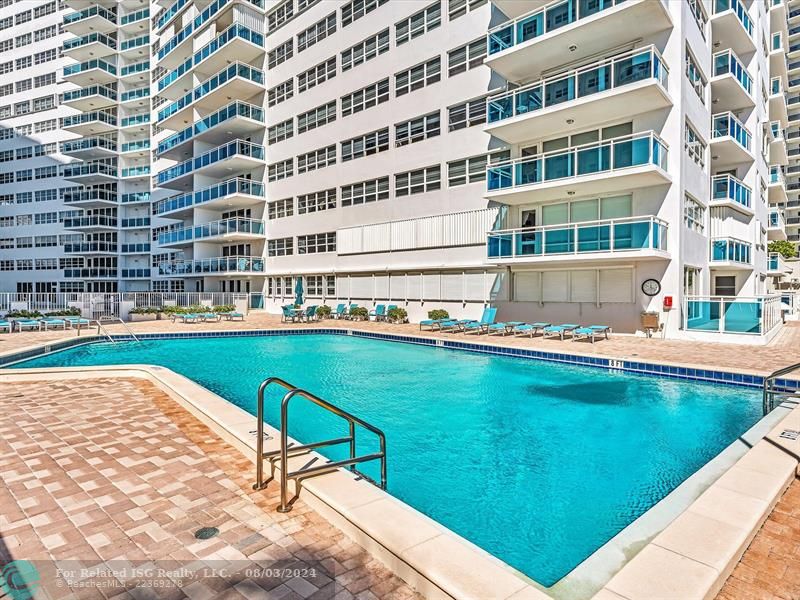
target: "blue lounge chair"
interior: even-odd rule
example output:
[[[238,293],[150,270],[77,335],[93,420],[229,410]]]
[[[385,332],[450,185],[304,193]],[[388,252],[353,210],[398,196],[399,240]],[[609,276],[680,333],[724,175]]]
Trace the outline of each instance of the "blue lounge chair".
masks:
[[[377,321],[382,320],[386,315],[386,306],[383,304],[377,304],[375,309],[369,312],[369,317],[374,317],[374,320]]]
[[[63,319],[69,324],[70,328],[77,328],[79,329],[83,327],[88,327],[90,324],[90,320],[80,317],[70,316]]]
[[[218,313],[221,317],[229,321],[238,320],[244,321],[244,314],[239,312],[231,311],[224,312]]]
[[[61,328],[62,329],[67,329],[67,323],[64,319],[51,317],[47,317],[40,319],[40,321],[44,330],[55,329]]]
[[[359,307],[359,304],[351,303],[345,315],[344,316],[345,319],[351,319],[352,317],[352,310]]]
[[[296,309],[295,309],[293,305],[285,305],[281,307],[282,309],[282,322],[286,322],[290,321],[295,322],[303,314]]]
[[[595,337],[604,336],[607,340],[612,329],[608,326],[596,325],[589,325],[591,326],[577,328],[572,333],[572,337],[573,341],[577,341],[579,339],[589,339],[591,343],[594,343]]]
[[[221,321],[222,317],[218,314],[213,312],[208,312],[206,313],[200,313],[197,315],[202,321],[206,322],[213,321],[217,322]]]
[[[196,323],[200,319],[200,315],[193,313],[174,313],[172,318],[173,322],[180,319],[184,323]]]
[[[337,305],[335,313],[333,314],[334,318],[339,319],[343,318],[345,315],[345,311],[346,305],[342,303],[341,303]]]
[[[304,321],[309,322],[316,320],[317,305],[311,305],[306,308],[305,313],[301,316]]]
[[[542,331],[546,327],[550,327],[552,323],[542,322],[538,322],[529,324],[527,323],[520,325],[516,326],[513,331],[514,335],[528,335],[532,338],[536,333]]]
[[[26,329],[30,330],[35,329],[40,330],[42,329],[42,325],[40,321],[31,319],[15,319],[13,322],[15,327],[17,331],[21,332]]]
[[[562,324],[560,325],[553,325],[543,328],[543,337],[554,337],[558,336],[562,340],[564,340],[566,334],[572,334],[576,329],[580,328],[580,324]]]
[[[10,333],[12,329],[12,324],[10,321],[4,320],[0,320],[0,331],[6,330],[5,331],[9,333]]]
[[[451,319],[443,322],[439,324],[439,328],[441,331],[454,332],[458,332],[462,331],[465,324],[478,322],[474,319]]]
[[[465,334],[472,332],[476,332],[480,334],[487,332],[489,327],[495,323],[497,308],[489,307],[484,310],[481,320],[468,323],[466,323],[461,327]]]
[[[488,326],[488,331],[486,332],[490,335],[494,333],[495,334],[501,334],[504,336],[512,332],[517,326],[524,325],[524,322],[512,321],[496,323]]]
[[[420,331],[422,331],[423,327],[427,327],[432,331],[436,329],[441,329],[441,324],[443,323],[452,322],[452,319],[448,318],[436,319],[428,319],[420,321],[419,325],[420,327]]]

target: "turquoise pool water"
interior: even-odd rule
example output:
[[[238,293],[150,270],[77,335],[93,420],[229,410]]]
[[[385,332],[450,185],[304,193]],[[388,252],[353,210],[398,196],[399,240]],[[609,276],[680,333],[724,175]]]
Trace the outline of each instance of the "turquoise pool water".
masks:
[[[296,336],[202,338],[87,345],[27,361],[15,367],[39,367],[141,363],[162,365],[189,377],[254,414],[257,386],[267,376],[280,376],[366,419],[386,431],[389,492],[549,587],[747,430],[760,416],[760,396],[756,390],[606,371],[599,369],[344,336],[306,335]],[[344,428],[319,408],[298,403],[293,405],[290,435],[307,442],[326,439]],[[269,397],[267,420],[277,426],[280,394],[276,388]],[[360,445],[367,450],[376,444],[365,435]],[[375,477],[378,470],[364,469]]]

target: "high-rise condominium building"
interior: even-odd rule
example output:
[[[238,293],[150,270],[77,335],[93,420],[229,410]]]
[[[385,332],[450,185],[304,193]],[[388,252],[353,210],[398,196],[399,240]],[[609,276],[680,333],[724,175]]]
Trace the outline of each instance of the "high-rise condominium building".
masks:
[[[47,249],[58,270],[18,272],[29,256],[18,248],[26,219],[38,220],[46,205],[24,204],[25,185],[14,180],[0,186],[3,242],[4,287],[69,289],[80,280],[87,290],[250,291],[252,304],[273,311],[294,299],[299,279],[309,303],[398,304],[415,320],[434,307],[473,317],[488,303],[498,306],[503,319],[611,324],[618,331],[637,331],[642,312],[658,311],[667,336],[679,336],[688,322],[714,322],[712,295],[755,299],[741,310],[763,310],[768,278],[784,274],[767,251],[768,240],[787,236],[783,209],[792,207],[784,173],[793,155],[785,90],[790,89],[791,8],[781,0],[556,0],[438,0],[434,2],[387,0],[165,0],[155,3],[65,1],[48,18],[65,32],[32,44],[30,53],[62,48],[51,96],[61,123],[59,153],[35,160],[58,162],[52,189],[57,245]],[[7,48],[12,84],[29,75],[15,65],[26,49]],[[28,1],[4,5],[0,16],[13,19]],[[5,121],[11,131],[34,120],[27,115]],[[15,135],[4,143],[18,153],[26,137]],[[728,329],[749,320],[730,311]],[[15,115],[16,90],[2,109]],[[11,42],[22,30],[4,30]]]

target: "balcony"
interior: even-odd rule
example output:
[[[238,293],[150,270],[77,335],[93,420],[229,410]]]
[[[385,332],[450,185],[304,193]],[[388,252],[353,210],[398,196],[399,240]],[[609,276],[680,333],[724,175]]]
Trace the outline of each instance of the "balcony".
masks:
[[[158,14],[156,16],[154,25],[154,29],[160,33],[160,30],[164,28],[169,23],[187,6],[191,5],[190,0],[175,0],[170,6]]]
[[[122,66],[119,71],[121,80],[126,80],[130,84],[134,82],[140,83],[148,81],[150,64],[149,60],[142,61]]]
[[[487,36],[488,56],[485,63],[510,81],[529,80],[532,76],[549,70],[565,63],[565,49],[570,49],[569,62],[579,61],[630,40],[630,31],[636,31],[639,38],[645,38],[655,33],[673,27],[669,12],[663,0],[602,0],[595,2],[576,2],[572,0],[556,0],[548,4],[490,30]]]
[[[751,152],[752,137],[750,133],[738,119],[730,112],[712,115],[712,138],[710,142],[710,146],[713,164],[715,168],[729,167],[738,164],[754,162],[754,158]]]
[[[712,177],[711,200],[709,205],[717,207],[727,207],[749,216],[754,214],[751,202],[752,189],[732,175],[726,174],[724,175],[717,175]]]
[[[237,241],[246,241],[264,239],[265,235],[265,225],[264,221],[245,218],[233,218],[220,220],[198,225],[175,229],[159,235],[159,245],[163,247],[174,247],[191,246],[194,241],[202,241],[227,243]]]
[[[137,114],[120,119],[120,128],[141,127],[150,124],[150,114]]]
[[[117,205],[117,193],[115,192],[103,189],[85,189],[78,191],[68,191],[64,193],[63,201],[66,205],[88,209],[110,207]]]
[[[123,218],[119,220],[120,227],[124,229],[136,229],[149,228],[151,224],[151,220],[149,216],[147,217],[141,217]]]
[[[116,217],[101,215],[93,215],[95,216],[73,217],[65,218],[63,224],[64,228],[68,229],[88,231],[100,231],[116,229],[118,222]]]
[[[652,131],[602,141],[517,159],[489,166],[487,170],[487,197],[505,204],[524,204],[561,198],[566,195],[603,194],[656,185],[668,184],[671,180],[667,172],[667,149],[663,141]]]
[[[102,163],[90,163],[86,164],[66,165],[63,169],[63,177],[67,179],[83,185],[88,185],[115,182],[118,176],[118,172],[117,167]]]
[[[120,152],[125,154],[136,153],[141,156],[146,155],[150,147],[150,139],[144,139],[142,140],[138,140],[122,143],[120,146]],[[140,174],[149,174],[149,168],[147,171]]]
[[[783,32],[772,33],[769,57],[770,63],[770,74],[781,77],[785,80],[788,76],[788,62],[786,54],[786,50],[783,44]]]
[[[113,157],[117,151],[117,143],[113,138],[107,137],[86,137],[79,139],[66,141],[61,143],[61,152],[63,154],[84,160],[88,160]]]
[[[120,103],[136,102],[136,100],[141,107],[147,105],[146,99],[150,97],[150,91],[149,87],[144,87],[140,88],[136,88],[124,91],[120,95]]]
[[[136,166],[132,166],[121,169],[120,176],[123,178],[133,178],[148,177],[151,172],[150,165],[138,165]]]
[[[242,208],[263,203],[265,199],[265,191],[264,184],[243,178],[234,178],[200,190],[160,200],[153,205],[153,214],[173,218],[182,218],[191,214],[195,206],[211,209],[234,208]]]
[[[776,165],[788,165],[788,159],[787,144],[785,131],[779,121],[773,121],[770,125],[771,136],[769,146],[769,164]]]
[[[116,254],[118,249],[118,244],[111,242],[90,242],[64,243],[64,252],[67,254]]]
[[[151,243],[131,243],[127,244],[120,244],[120,254],[149,254],[151,250]]]
[[[752,270],[752,244],[735,238],[727,237],[712,239],[711,245],[710,268],[721,268],[737,270]]]
[[[219,144],[232,137],[239,138],[246,137],[250,134],[264,127],[264,110],[258,106],[239,101],[234,101],[221,109],[204,118],[185,129],[166,138],[159,143],[157,153],[159,157],[177,160],[191,152],[191,141],[200,140],[206,143]]]
[[[192,120],[191,108],[214,110],[226,105],[231,98],[246,99],[263,90],[264,75],[262,71],[244,63],[235,62],[209,78],[181,98],[158,111],[158,125],[166,129],[179,130]]]
[[[204,276],[250,274],[260,274],[264,272],[264,258],[253,256],[233,256],[229,257],[220,257],[192,260],[182,260],[160,263],[158,267],[158,275],[163,276]]]
[[[683,329],[689,331],[734,334],[765,335],[781,324],[780,296],[758,297],[708,297],[690,296],[685,299]]]
[[[211,177],[221,177],[231,172],[241,172],[251,170],[263,165],[265,155],[263,146],[240,140],[234,140],[160,172],[156,175],[156,185],[176,189],[183,189],[191,185],[193,174],[201,174]]]
[[[772,166],[770,168],[768,184],[768,200],[770,204],[776,204],[788,202],[787,187],[784,175],[780,167]]]
[[[120,270],[120,277],[124,279],[150,279],[152,274],[150,268],[136,268],[126,269],[124,268]]]
[[[492,4],[502,11],[509,19],[514,19],[528,13],[529,11],[537,9],[547,4],[552,3],[552,0],[527,0],[523,2],[516,0],[493,0]]]
[[[98,279],[117,279],[117,268],[78,268],[76,269],[64,269],[64,278],[73,278],[93,280]]]
[[[121,195],[120,200],[122,204],[150,203],[151,201],[150,192],[135,192],[131,193],[125,193]]]
[[[116,39],[102,33],[96,31],[87,35],[66,40],[62,46],[62,51],[63,55],[79,61],[85,61],[97,56],[106,56],[114,53],[117,47]]]
[[[784,216],[780,210],[774,209],[768,213],[767,234],[769,240],[787,240],[786,225]]]
[[[787,32],[788,12],[787,3],[783,0],[772,0],[769,4],[770,31],[775,32]]]
[[[93,59],[71,65],[65,66],[63,70],[63,76],[65,80],[82,87],[87,87],[96,84],[109,84],[116,81],[118,71],[115,65],[102,59]]]
[[[710,19],[712,30],[713,42],[723,48],[731,48],[740,56],[756,50],[753,36],[754,26],[745,6],[740,0],[712,0],[713,12]]]
[[[108,34],[116,31],[117,25],[117,16],[115,12],[95,4],[85,9],[74,13],[63,16],[63,26],[64,30],[79,36],[85,35],[94,32],[98,32]]]
[[[786,96],[785,96],[781,77],[775,77],[771,79],[770,88],[770,93],[768,101],[769,116],[770,120],[781,122],[784,126],[788,125],[788,113]]]
[[[147,34],[132,38],[122,40],[119,45],[119,51],[121,55],[128,59],[133,60],[140,56],[149,55],[149,44],[150,38],[149,34]]]
[[[752,97],[752,79],[743,64],[732,50],[725,50],[714,54],[712,61],[712,76],[710,80],[711,96],[715,109],[722,111],[728,111],[754,107],[755,103]]]
[[[769,253],[767,261],[767,274],[771,276],[785,276],[793,271],[792,267],[787,263],[783,256],[779,253]]]
[[[114,88],[102,85],[94,85],[66,92],[61,95],[61,103],[84,112],[112,107],[116,104],[118,95]]]
[[[487,124],[484,130],[511,144],[565,133],[564,123],[582,129],[625,118],[630,118],[634,106],[646,111],[672,106],[667,90],[668,70],[657,50],[652,46],[608,58],[566,73],[553,76],[522,87],[487,99]]]
[[[179,66],[158,81],[159,95],[174,101],[184,95],[184,88],[189,87],[192,81],[192,69],[202,65],[203,73],[213,73],[218,71],[234,61],[250,62],[264,53],[264,35],[237,23],[234,23],[213,40],[196,52]]]
[[[148,20],[150,16],[150,8],[144,8],[133,12],[122,15],[119,19],[120,28],[127,33],[143,30],[148,26]]]
[[[628,261],[632,259],[669,259],[666,246],[667,238],[667,222],[653,216],[634,217],[496,231],[489,231],[487,238],[487,257],[490,262],[506,264],[527,263],[566,262],[576,266],[575,257],[580,257],[579,261],[607,261],[617,259]]]

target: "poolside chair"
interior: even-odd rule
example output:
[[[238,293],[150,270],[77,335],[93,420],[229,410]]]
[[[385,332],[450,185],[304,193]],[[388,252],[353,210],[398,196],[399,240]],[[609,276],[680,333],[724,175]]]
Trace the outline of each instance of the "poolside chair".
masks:
[[[338,304],[334,313],[333,312],[333,317],[336,319],[341,319],[345,317],[345,311],[346,305],[342,303],[341,303],[339,304]]]
[[[4,320],[0,320],[0,331],[4,331],[4,330],[9,333],[11,332],[12,328],[12,324],[10,321]]]
[[[173,322],[174,322],[180,319],[183,323],[197,323],[200,318],[199,314],[191,313],[174,313],[172,318]]]
[[[477,323],[478,321],[474,319],[449,319],[439,323],[438,327],[440,331],[453,333],[463,331],[463,327],[467,324],[472,323]]]
[[[218,322],[222,320],[222,318],[219,314],[212,312],[207,312],[205,313],[200,313],[196,316],[204,322],[208,322],[211,321]]]
[[[244,321],[244,314],[239,312],[233,311],[224,312],[218,313],[221,317],[229,321],[238,320]]]
[[[508,334],[513,332],[516,327],[525,324],[524,322],[514,321],[510,321],[506,322],[496,323],[488,326],[487,332],[489,335],[494,334],[500,334],[504,336]]]
[[[62,329],[67,329],[67,322],[63,319],[59,318],[47,317],[40,319],[40,321],[44,330],[55,329],[61,328]]]
[[[293,305],[285,305],[281,307],[282,309],[282,322],[286,322],[290,321],[295,322],[299,316],[295,309]]]
[[[572,333],[572,340],[576,341],[579,339],[589,339],[591,343],[594,343],[595,337],[604,336],[607,340],[612,329],[608,326],[592,325],[587,327],[582,327],[575,329]]]
[[[91,323],[89,319],[81,318],[83,317],[68,316],[63,318],[68,324],[72,328],[77,328],[88,327]]]
[[[423,329],[423,327],[428,327],[428,329],[432,331],[437,329],[441,329],[441,325],[444,323],[452,322],[452,319],[448,318],[443,318],[441,319],[428,319],[420,321],[419,326],[421,332]]]
[[[552,323],[544,322],[537,322],[535,323],[518,325],[514,328],[513,333],[515,335],[528,335],[532,338],[535,334],[542,331],[546,327],[550,327]]]
[[[316,313],[318,306],[316,305],[311,305],[306,308],[305,313],[301,315],[301,319],[308,323],[309,322],[316,320]]]
[[[384,319],[386,316],[386,306],[383,304],[378,304],[373,310],[369,312],[369,317],[374,317],[374,320],[377,321]]]
[[[344,316],[345,319],[352,319],[352,315],[351,314],[353,310],[354,309],[359,307],[359,305],[355,303],[351,303]]]
[[[489,327],[495,323],[495,320],[497,309],[492,307],[487,307],[484,311],[481,320],[467,323],[462,326],[462,330],[466,334],[473,332],[480,334],[487,332]]]
[[[574,335],[574,331],[581,326],[577,324],[562,324],[560,325],[551,325],[542,329],[543,338],[552,337],[558,337],[562,340],[564,340],[566,334]]]
[[[12,322],[19,333],[26,329],[31,330],[42,330],[42,325],[40,321],[31,319],[16,319]]]

